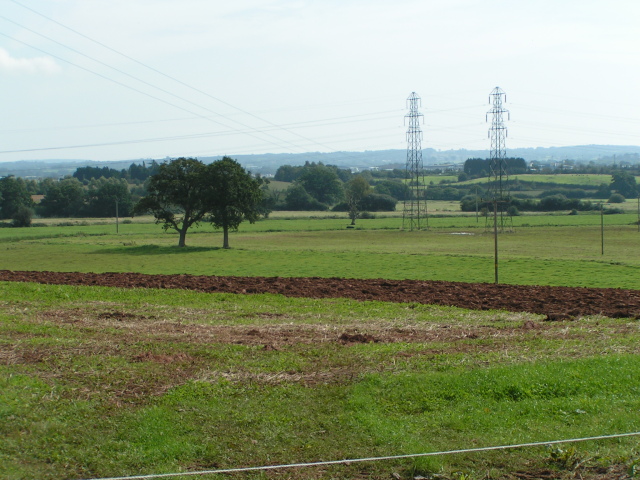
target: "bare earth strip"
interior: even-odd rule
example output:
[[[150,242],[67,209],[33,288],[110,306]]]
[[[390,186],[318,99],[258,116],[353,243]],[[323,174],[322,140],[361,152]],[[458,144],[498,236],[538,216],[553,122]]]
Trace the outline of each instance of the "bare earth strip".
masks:
[[[636,290],[538,286],[480,284],[438,281],[326,278],[252,277],[232,277],[177,275],[150,275],[135,273],[96,273],[21,271],[0,270],[0,281],[36,282],[34,283],[135,288],[185,289],[206,292],[245,294],[271,293],[294,297],[321,298],[349,298],[362,301],[372,300],[405,303],[414,303],[453,306],[475,310],[495,309],[516,312],[527,312],[546,315],[548,320],[558,320],[587,315],[602,315],[612,318],[640,318],[640,291]]]

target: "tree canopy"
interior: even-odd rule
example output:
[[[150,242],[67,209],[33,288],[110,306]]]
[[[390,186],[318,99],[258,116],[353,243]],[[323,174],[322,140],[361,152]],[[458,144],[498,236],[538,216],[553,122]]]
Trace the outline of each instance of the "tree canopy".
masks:
[[[315,164],[304,168],[297,181],[298,181],[310,195],[320,202],[329,205],[335,203],[340,200],[343,194],[342,182],[339,177],[335,169],[321,164]]]
[[[123,179],[113,178],[107,179],[101,178],[90,182],[88,191],[86,196],[87,200],[86,210],[90,216],[101,217],[113,217],[116,213],[116,206],[117,204],[119,216],[129,216],[133,207],[133,202],[129,191],[127,182]]]
[[[244,221],[255,222],[261,213],[265,213],[261,204],[263,192],[260,187],[261,181],[254,178],[234,160],[227,157],[207,165],[196,159],[190,158],[180,158],[159,166],[159,172],[149,178],[147,188],[148,194],[139,201],[134,212],[141,213],[149,212],[155,216],[157,223],[162,223],[165,230],[174,228],[179,234],[179,247],[186,246],[186,235],[189,228],[203,221],[211,222],[214,227],[223,229],[223,248],[229,248],[228,232],[237,228]]]
[[[228,157],[223,158],[207,166],[206,173],[207,190],[206,207],[209,215],[207,219],[216,228],[221,228],[223,232],[223,248],[229,248],[229,241],[228,236],[229,230],[236,230],[243,221],[255,222],[264,211],[262,204],[263,192],[260,187],[262,182],[251,175],[236,161]]]
[[[209,187],[205,180],[206,166],[197,159],[182,157],[161,165],[157,173],[149,178],[147,188],[148,194],[137,203],[134,210],[137,213],[151,213],[156,219],[156,223],[162,223],[164,230],[172,229],[178,232],[179,236],[178,245],[183,248],[186,244],[186,235],[189,228],[203,219],[210,209],[206,201]]]
[[[310,195],[301,184],[295,183],[287,189],[284,203],[286,210],[299,211],[323,211],[328,210],[328,206],[320,202]]]
[[[23,210],[21,207],[31,208],[33,204],[30,193],[28,192],[25,181],[21,178],[16,178],[13,176],[8,176],[0,179],[0,219],[13,219],[18,212]]]
[[[491,174],[491,159],[471,158],[465,161],[464,166],[464,173],[472,177],[487,176]],[[522,158],[515,158],[511,157],[504,159],[506,167],[507,173],[511,175],[516,174],[521,174],[526,173],[527,169],[526,161]]]
[[[41,215],[45,217],[73,217],[81,215],[84,209],[84,188],[81,182],[75,177],[68,177],[57,182],[52,180],[46,184],[44,192],[45,196],[40,203],[40,207]]]
[[[612,174],[611,189],[614,190],[626,198],[632,198],[638,196],[638,189],[636,180],[635,176],[627,172],[617,172]]]

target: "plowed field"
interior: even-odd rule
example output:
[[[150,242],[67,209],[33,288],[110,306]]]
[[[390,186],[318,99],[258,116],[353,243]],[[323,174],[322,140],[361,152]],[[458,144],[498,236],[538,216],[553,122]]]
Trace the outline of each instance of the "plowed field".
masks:
[[[559,320],[598,314],[614,318],[640,317],[640,291],[636,290],[481,284],[473,284],[439,281],[325,278],[251,277],[231,277],[176,275],[148,275],[136,273],[106,273],[102,274],[69,272],[9,271],[3,269],[0,273],[0,281],[32,282],[50,284],[101,286],[131,288],[162,288],[245,294],[271,293],[294,297],[325,298],[349,298],[357,300],[373,300],[404,303],[416,303],[453,306],[476,310],[498,309],[516,312],[528,312],[546,315],[548,320]]]

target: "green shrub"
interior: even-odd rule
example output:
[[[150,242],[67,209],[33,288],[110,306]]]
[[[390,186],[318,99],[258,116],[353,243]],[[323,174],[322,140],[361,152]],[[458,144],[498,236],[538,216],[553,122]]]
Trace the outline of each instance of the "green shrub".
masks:
[[[520,214],[520,213],[518,209],[515,205],[513,205],[508,208],[507,212],[509,216],[519,216]]]
[[[611,203],[624,203],[626,200],[624,196],[618,193],[613,193],[609,198],[608,202]]]
[[[26,206],[20,205],[16,210],[12,218],[12,223],[13,227],[30,227],[31,225],[33,214],[33,210]]]

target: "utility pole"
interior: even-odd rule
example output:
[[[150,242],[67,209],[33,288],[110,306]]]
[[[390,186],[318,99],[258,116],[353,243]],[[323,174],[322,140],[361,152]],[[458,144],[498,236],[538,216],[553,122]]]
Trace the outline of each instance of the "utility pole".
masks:
[[[486,113],[486,122],[491,114],[491,127],[489,131],[489,137],[491,141],[490,160],[489,196],[493,206],[494,222],[493,226],[494,240],[494,278],[495,284],[499,284],[498,241],[498,232],[504,232],[505,222],[505,207],[509,201],[508,186],[508,178],[506,162],[506,143],[507,131],[504,121],[504,114],[509,118],[509,112],[503,106],[503,101],[506,101],[506,93],[499,87],[495,87],[490,94],[489,102],[493,107]]]
[[[601,223],[600,221],[601,231],[601,255],[604,255],[604,215],[603,204],[601,201],[600,206],[600,217]]]
[[[479,215],[478,196],[478,186],[476,185],[475,203],[476,219],[476,223],[479,223]]]
[[[403,223],[402,228],[411,230],[421,230],[421,222],[424,220],[428,229],[428,219],[426,213],[426,192],[422,185],[421,179],[424,179],[423,172],[423,164],[421,143],[423,134],[420,125],[421,119],[423,122],[423,116],[419,111],[421,104],[421,99],[416,92],[412,92],[407,99],[407,104],[409,109],[409,113],[405,115],[405,124],[408,118],[407,143],[406,172],[405,176],[409,190],[408,199],[404,199],[403,218]]]
[[[491,201],[497,204],[497,208],[493,209],[499,217],[499,231],[504,233],[507,220],[505,210],[509,202],[508,179],[508,174],[506,162],[506,147],[507,129],[504,123],[504,119],[505,113],[510,120],[510,112],[503,107],[503,102],[506,102],[506,93],[499,87],[495,87],[490,94],[489,102],[493,107],[487,112],[486,121],[489,121],[489,114],[491,114],[491,125],[488,135],[491,141],[490,160],[489,196]]]

